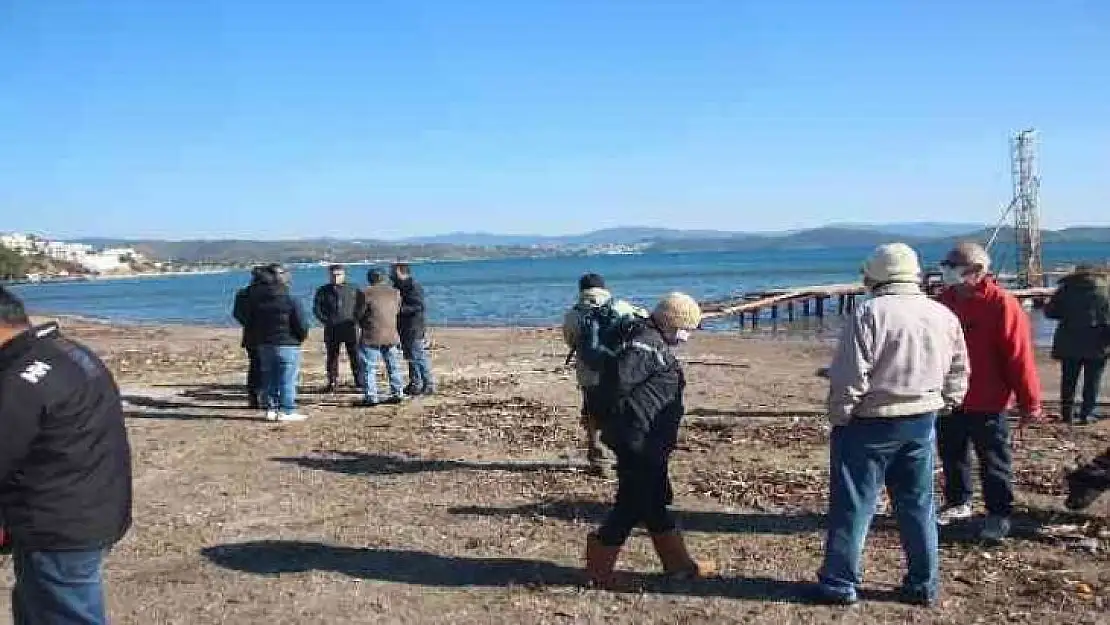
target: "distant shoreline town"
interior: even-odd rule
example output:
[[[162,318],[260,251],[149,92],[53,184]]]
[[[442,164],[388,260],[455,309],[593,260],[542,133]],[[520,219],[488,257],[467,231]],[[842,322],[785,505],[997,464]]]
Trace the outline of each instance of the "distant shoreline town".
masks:
[[[910,224],[846,224],[780,233],[759,233],[631,227],[609,228],[576,235],[539,236],[460,233],[396,240],[319,238],[290,240],[179,240],[90,238],[73,241],[55,240],[45,236],[19,233],[0,234],[0,282],[59,281],[222,272],[238,270],[273,261],[288,265],[351,264],[403,261],[413,263],[538,258],[704,252],[752,252],[876,246],[896,239],[911,245],[948,244],[957,238],[984,241],[996,236],[1000,241],[1013,240],[1013,231],[1005,228],[998,232],[973,224],[918,223]],[[1079,244],[1110,247],[1110,227],[1073,227],[1060,230],[1043,230],[1042,245]]]

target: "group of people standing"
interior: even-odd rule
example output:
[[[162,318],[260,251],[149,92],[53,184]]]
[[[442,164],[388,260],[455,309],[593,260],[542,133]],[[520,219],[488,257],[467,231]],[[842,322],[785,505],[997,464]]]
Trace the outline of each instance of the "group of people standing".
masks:
[[[891,498],[908,564],[900,596],[911,605],[933,605],[939,597],[938,527],[973,517],[970,450],[977,454],[986,510],[978,535],[985,541],[1000,542],[1010,534],[1014,497],[1009,412],[1016,405],[1019,428],[1042,419],[1042,400],[1031,325],[1021,303],[992,277],[988,252],[976,243],[960,243],[942,261],[945,288],[935,300],[922,289],[922,272],[916,251],[904,244],[881,245],[864,263],[863,279],[870,296],[848,318],[830,367],[818,372],[829,380],[828,412],[832,427],[830,446],[830,489],[825,553],[813,599],[842,606],[856,602],[866,535],[884,487]],[[564,339],[577,357],[587,455],[599,471],[603,444],[615,454],[618,485],[614,504],[602,526],[587,536],[586,571],[591,582],[608,588],[620,584],[614,566],[633,525],[645,524],[666,572],[687,576],[707,576],[714,567],[689,556],[668,507],[673,499],[667,469],[683,413],[684,374],[672,350],[699,326],[700,312],[695,301],[678,293],[666,297],[651,314],[612,297],[599,275],[587,274],[580,282],[580,298],[564,319]],[[1062,282],[1045,313],[1059,321],[1052,354],[1063,363],[1062,420],[1080,423],[1093,422],[1100,377],[1110,350],[1110,308],[1105,281],[1085,266]],[[1110,450],[1068,476],[1068,508],[1083,509],[1110,487]],[[597,350],[612,316],[624,330],[616,348]],[[933,490],[934,457],[938,456],[943,470],[943,504],[938,510]],[[1083,403],[1074,414],[1077,370],[1086,375]]]
[[[327,393],[339,390],[339,358],[345,348],[352,373],[353,387],[362,392],[361,406],[370,407],[385,403],[398,404],[408,397],[434,394],[435,385],[425,338],[425,305],[423,288],[413,279],[410,266],[404,263],[392,264],[389,274],[380,269],[370,269],[367,275],[369,286],[361,290],[347,283],[346,269],[341,264],[328,267],[329,282],[318,288],[313,299],[313,315],[323,327],[326,357]],[[306,420],[307,416],[297,410],[297,386],[300,376],[302,346],[309,336],[310,322],[301,305],[291,293],[291,276],[280,264],[255,267],[251,275],[251,284],[236,293],[232,314],[243,328],[241,344],[248,356],[247,390],[249,407],[265,410],[267,420],[286,422]],[[385,365],[390,392],[384,398],[378,393],[377,376],[381,362]],[[401,362],[402,355],[408,362],[408,383],[406,387]]]

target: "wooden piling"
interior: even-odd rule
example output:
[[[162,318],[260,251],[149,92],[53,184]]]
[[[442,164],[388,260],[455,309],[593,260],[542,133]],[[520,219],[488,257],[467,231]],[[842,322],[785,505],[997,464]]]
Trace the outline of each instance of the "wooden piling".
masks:
[[[803,299],[803,316],[810,317],[810,303],[809,299]]]
[[[787,308],[788,318],[789,322],[793,323],[795,319],[795,307],[793,301],[789,301],[787,304]]]
[[[838,314],[842,316],[846,313],[847,298],[845,294],[840,294],[838,300]]]
[[[771,318],[773,322],[777,322],[779,315],[779,308],[776,304],[771,307]]]
[[[815,303],[816,315],[819,319],[824,319],[824,297],[820,295],[816,297]]]

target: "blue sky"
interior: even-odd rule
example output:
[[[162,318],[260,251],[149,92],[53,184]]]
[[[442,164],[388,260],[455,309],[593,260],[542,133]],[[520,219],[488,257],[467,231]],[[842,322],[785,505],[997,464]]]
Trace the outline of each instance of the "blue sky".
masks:
[[[392,237],[460,230],[555,234],[619,225],[756,230],[790,229],[830,222],[947,220],[992,222],[1010,194],[1008,140],[1013,131],[1032,125],[1040,129],[1045,225],[1110,224],[1110,1],[936,0],[467,0],[7,0],[0,3],[0,230],[30,230],[55,235],[282,238],[308,236]]]

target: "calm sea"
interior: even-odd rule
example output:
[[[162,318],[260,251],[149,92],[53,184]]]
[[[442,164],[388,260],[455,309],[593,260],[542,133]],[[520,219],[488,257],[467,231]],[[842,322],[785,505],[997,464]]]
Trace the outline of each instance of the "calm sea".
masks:
[[[858,279],[860,266],[870,249],[837,248],[738,252],[659,254],[429,263],[417,264],[413,271],[426,290],[430,322],[437,325],[542,326],[556,323],[576,294],[577,277],[588,270],[603,274],[616,295],[648,306],[667,291],[682,290],[700,299],[723,298],[743,292],[780,287],[849,282]],[[70,314],[118,322],[235,325],[230,313],[234,293],[249,279],[245,272],[234,273],[122,279],[58,284],[23,285],[14,287],[33,313]],[[1110,258],[1110,248],[1103,245],[1059,245],[1046,249],[1046,266]],[[296,295],[309,307],[314,289],[327,278],[324,267],[306,267],[293,270],[293,284]],[[939,246],[918,248],[926,264],[936,264],[946,250]],[[366,267],[352,266],[347,275],[362,285]],[[1042,325],[1041,335],[1050,330]]]

